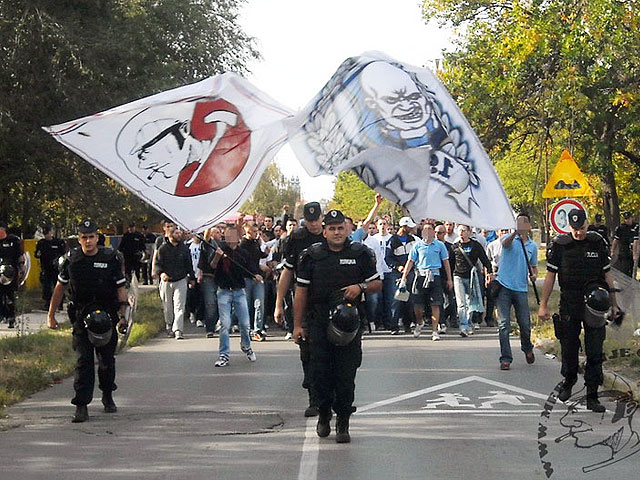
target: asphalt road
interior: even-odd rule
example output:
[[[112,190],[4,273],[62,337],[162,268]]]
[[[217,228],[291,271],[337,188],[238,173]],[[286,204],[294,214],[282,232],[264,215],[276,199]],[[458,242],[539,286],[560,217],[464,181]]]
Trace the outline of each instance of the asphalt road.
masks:
[[[363,366],[358,370],[356,397],[358,411],[351,421],[352,444],[337,445],[333,434],[325,440],[315,436],[315,419],[307,420],[301,416],[306,403],[296,345],[279,337],[253,345],[259,360],[251,364],[240,351],[238,336],[233,337],[230,367],[213,368],[219,340],[203,338],[202,329],[188,328],[185,340],[158,338],[141,347],[132,348],[117,359],[119,389],[113,394],[120,411],[111,415],[103,414],[99,390],[89,410],[91,420],[83,424],[71,424],[72,379],[68,379],[10,409],[8,418],[0,422],[0,479],[55,479],[269,479],[521,479],[637,478],[640,445],[634,443],[640,429],[632,411],[613,423],[616,403],[607,403],[608,410],[603,416],[584,411],[580,404],[545,403],[559,380],[559,363],[537,352],[537,363],[527,366],[516,337],[511,340],[515,359],[510,372],[499,371],[497,329],[484,329],[469,339],[447,334],[441,342],[431,342],[429,335],[394,337],[379,333],[365,337]]]

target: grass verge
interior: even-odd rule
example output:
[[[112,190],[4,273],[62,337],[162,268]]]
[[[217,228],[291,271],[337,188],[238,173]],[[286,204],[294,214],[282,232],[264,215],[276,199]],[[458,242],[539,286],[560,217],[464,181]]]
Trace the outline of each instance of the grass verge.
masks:
[[[58,330],[43,330],[33,334],[0,339],[0,415],[8,407],[68,376],[72,374],[75,366],[75,355],[72,349],[72,330],[68,323]],[[161,305],[156,291],[140,293],[137,311],[134,318],[135,322],[128,342],[129,346],[139,345],[154,336],[164,328],[164,323]]]

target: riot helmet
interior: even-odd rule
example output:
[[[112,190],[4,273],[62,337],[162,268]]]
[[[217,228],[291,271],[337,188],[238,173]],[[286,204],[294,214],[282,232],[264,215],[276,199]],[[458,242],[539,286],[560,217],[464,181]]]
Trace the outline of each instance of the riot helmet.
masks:
[[[606,316],[611,306],[611,301],[609,291],[602,283],[597,282],[588,284],[585,289],[585,322],[588,327],[597,328],[604,326],[606,323]]]
[[[331,310],[329,316],[329,323],[327,329],[327,338],[333,344],[339,346],[345,346],[352,342],[359,330],[360,326],[360,316],[357,307],[352,302],[344,301]]]
[[[15,280],[16,276],[16,270],[14,266],[10,264],[0,264],[0,284],[5,286],[9,285]]]
[[[113,325],[111,317],[106,311],[99,309],[90,309],[87,314],[82,318],[85,325],[89,340],[94,346],[99,347],[106,345],[111,339],[113,331]]]

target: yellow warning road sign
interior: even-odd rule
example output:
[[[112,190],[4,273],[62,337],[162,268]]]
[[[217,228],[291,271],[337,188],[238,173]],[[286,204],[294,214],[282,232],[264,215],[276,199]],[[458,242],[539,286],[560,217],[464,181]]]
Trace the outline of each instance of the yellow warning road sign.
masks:
[[[542,195],[543,198],[573,197],[588,196],[593,196],[594,193],[583,174],[569,152],[565,150],[562,154],[546,185]]]

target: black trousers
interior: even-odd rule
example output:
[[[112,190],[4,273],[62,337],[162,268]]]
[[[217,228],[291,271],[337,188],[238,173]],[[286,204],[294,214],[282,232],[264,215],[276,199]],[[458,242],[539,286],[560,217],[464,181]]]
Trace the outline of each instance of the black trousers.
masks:
[[[573,381],[577,380],[578,374],[578,355],[580,347],[580,342],[579,335],[584,326],[585,352],[587,359],[584,378],[586,386],[597,386],[602,384],[603,380],[603,372],[602,368],[603,356],[603,344],[606,337],[606,327],[593,328],[586,325],[583,319],[575,316],[561,315],[561,330],[559,338],[561,344],[562,358],[561,374],[569,381]]]
[[[15,281],[14,283],[7,285],[0,285],[0,321],[5,318],[12,321],[15,320],[15,298],[16,286],[14,285]]]
[[[313,381],[313,389],[316,395],[318,409],[333,409],[338,416],[349,416],[356,410],[353,406],[355,394],[355,379],[357,370],[360,366],[362,361],[361,335],[359,333],[349,345],[342,347],[331,344],[326,337],[326,324],[310,328],[309,335],[310,364]]]
[[[57,280],[57,276],[56,272],[41,271],[40,279],[42,286],[42,297],[48,308],[52,296],[53,290],[56,284]]]
[[[114,329],[110,342],[101,347],[96,347],[89,341],[85,327],[74,322],[72,344],[77,358],[74,376],[74,385],[75,395],[71,402],[75,405],[87,405],[92,402],[95,381],[94,358],[94,351],[98,361],[98,377],[100,390],[104,392],[110,392],[117,389],[115,382],[116,371],[114,355],[118,339],[117,333]]]
[[[137,257],[131,258],[124,257],[125,269],[125,275],[128,282],[131,282],[132,277],[132,273],[136,273],[135,274],[139,282],[141,277],[141,270],[140,272],[141,264]]]

